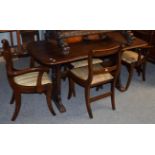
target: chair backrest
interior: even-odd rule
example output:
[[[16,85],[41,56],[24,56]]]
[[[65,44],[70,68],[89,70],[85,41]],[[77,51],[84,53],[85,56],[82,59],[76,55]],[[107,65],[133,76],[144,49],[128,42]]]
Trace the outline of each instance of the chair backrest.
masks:
[[[111,73],[113,75],[114,79],[117,78],[117,77],[119,73],[121,62],[121,47],[119,45],[115,45],[115,46],[109,48],[97,50],[93,50],[89,52],[88,61],[88,71],[89,69],[88,82],[90,82],[90,84],[92,80],[94,75],[104,73]],[[94,69],[93,64],[93,58],[99,58],[103,59],[103,64],[101,65],[103,65],[102,69]]]
[[[6,64],[7,75],[9,76],[14,72],[13,67],[12,53],[10,48],[9,43],[7,40],[2,40],[3,50],[3,56],[5,60]]]

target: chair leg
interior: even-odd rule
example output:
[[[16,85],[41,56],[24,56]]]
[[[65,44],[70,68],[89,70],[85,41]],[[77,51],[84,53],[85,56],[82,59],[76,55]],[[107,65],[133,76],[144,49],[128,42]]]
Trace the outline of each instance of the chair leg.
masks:
[[[86,88],[85,89],[85,97],[87,110],[88,113],[90,118],[91,118],[92,120],[93,116],[91,108],[90,101],[89,102],[90,98],[90,88],[88,87]]]
[[[142,67],[142,80],[145,81],[146,79],[146,63],[144,63]]]
[[[21,94],[19,93],[15,93],[15,102],[16,100],[15,106],[15,110],[11,120],[14,121],[15,121],[19,113],[21,105]]]
[[[134,66],[135,65],[130,65],[128,69],[129,74],[128,77],[127,82],[125,88],[125,92],[129,87],[133,76]]]
[[[115,104],[115,83],[114,81],[111,85],[111,99],[112,109],[115,110],[116,109]]]
[[[76,95],[75,90],[75,86],[73,80],[70,78],[68,78],[69,82],[69,86],[68,99],[72,99],[71,98],[73,95],[75,98]]]
[[[52,91],[51,88],[49,88],[46,93],[47,104],[49,109],[51,113],[55,116],[56,114],[53,108],[51,98]]]
[[[15,96],[13,92],[10,102],[10,104],[13,104],[15,100]]]
[[[63,69],[64,67],[64,69],[62,73],[62,77],[63,81],[66,81],[67,77],[68,68],[67,65],[64,65]]]
[[[136,67],[136,70],[139,77],[141,74],[141,66],[137,66],[139,67]]]
[[[31,69],[33,67],[35,67],[35,61],[31,56],[30,61],[30,65]]]

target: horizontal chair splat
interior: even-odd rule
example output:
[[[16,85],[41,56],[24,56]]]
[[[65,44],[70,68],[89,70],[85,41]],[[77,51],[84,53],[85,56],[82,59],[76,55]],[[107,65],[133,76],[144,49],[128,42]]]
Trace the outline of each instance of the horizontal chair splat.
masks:
[[[90,98],[90,102],[93,102],[106,97],[111,96],[112,93],[110,92],[97,96],[95,96]]]

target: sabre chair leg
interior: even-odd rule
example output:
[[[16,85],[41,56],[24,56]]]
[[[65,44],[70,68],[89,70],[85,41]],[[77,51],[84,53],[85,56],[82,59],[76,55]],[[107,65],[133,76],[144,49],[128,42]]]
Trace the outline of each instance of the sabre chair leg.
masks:
[[[90,88],[88,87],[86,88],[85,89],[85,97],[86,103],[87,111],[89,115],[89,118],[93,119],[91,118],[93,118],[92,109],[91,111],[91,107],[90,103],[91,105],[90,100]]]
[[[54,117],[56,114],[53,108],[51,98],[52,90],[50,89],[48,89],[46,93],[47,104],[50,111],[53,115]]]
[[[69,88],[68,99],[71,99],[72,96],[76,97],[74,96],[76,96],[75,89],[75,85],[72,79],[70,78],[68,78],[69,82]]]
[[[13,104],[15,100],[15,96],[13,92],[10,102],[10,104]]]
[[[111,85],[111,99],[112,109],[115,110],[116,109],[115,102],[115,85],[114,81]]]
[[[146,79],[146,63],[144,63],[142,67],[142,80],[145,81]]]
[[[15,102],[16,100],[15,106],[15,110],[11,120],[14,121],[15,121],[18,116],[20,110],[21,104],[21,94],[19,93],[15,93]]]
[[[125,91],[129,88],[133,75],[134,69],[134,65],[130,65],[129,69],[128,70],[129,73],[126,85],[125,87]]]

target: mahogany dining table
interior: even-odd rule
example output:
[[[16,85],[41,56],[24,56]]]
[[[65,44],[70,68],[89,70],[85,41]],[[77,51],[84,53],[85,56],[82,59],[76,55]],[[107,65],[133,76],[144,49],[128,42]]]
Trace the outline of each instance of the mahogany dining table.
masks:
[[[32,42],[28,45],[28,50],[30,54],[38,63],[51,67],[52,73],[53,88],[52,98],[55,103],[55,104],[60,112],[64,112],[67,110],[66,109],[62,102],[61,95],[61,66],[65,64],[71,63],[71,62],[84,59],[88,57],[88,52],[93,49],[102,49],[116,45],[116,44],[123,45],[123,50],[127,50],[135,48],[140,48],[148,45],[148,43],[138,38],[135,38],[130,44],[126,44],[126,39],[119,33],[117,32],[107,33],[108,39],[103,40],[91,41],[84,41],[76,43],[70,44],[70,51],[68,55],[64,55],[61,50],[61,48],[57,45],[48,41],[44,41]]]

